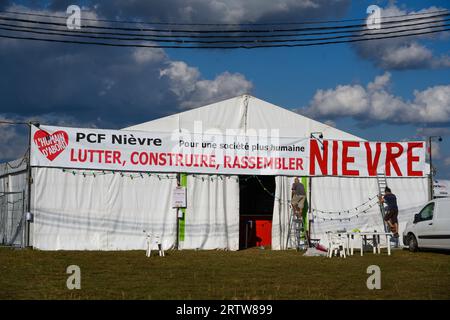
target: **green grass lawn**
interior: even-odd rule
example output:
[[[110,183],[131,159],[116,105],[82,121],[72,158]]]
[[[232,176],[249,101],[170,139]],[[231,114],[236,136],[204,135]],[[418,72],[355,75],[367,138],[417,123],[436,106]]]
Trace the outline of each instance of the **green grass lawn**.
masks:
[[[450,299],[450,254],[431,252],[412,253],[402,250],[395,250],[391,256],[368,253],[362,257],[356,255],[346,259],[318,257],[305,257],[297,251],[278,251],[251,249],[236,252],[216,251],[166,251],[166,257],[153,256],[147,259],[144,251],[108,252],[79,252],[71,251],[49,252],[33,250],[15,250],[8,248],[0,248],[0,299]],[[78,265],[81,269],[81,290],[68,290],[66,286],[66,268],[70,265]],[[366,281],[369,276],[366,272],[369,265],[378,265],[381,269],[381,290],[367,290]]]

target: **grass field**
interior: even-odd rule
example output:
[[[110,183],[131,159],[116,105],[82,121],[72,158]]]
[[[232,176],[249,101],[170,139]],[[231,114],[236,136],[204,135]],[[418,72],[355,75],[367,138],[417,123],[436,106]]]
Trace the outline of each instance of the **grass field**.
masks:
[[[450,299],[450,255],[444,253],[428,252],[411,253],[403,250],[395,250],[392,256],[367,254],[362,257],[356,255],[346,259],[317,257],[305,257],[294,251],[277,251],[250,249],[236,252],[214,251],[166,251],[166,257],[153,256],[147,259],[143,251],[111,252],[46,252],[34,250],[15,250],[8,248],[0,248],[0,299]],[[66,268],[70,265],[78,265],[81,269],[81,290],[68,290],[66,286]],[[381,290],[368,290],[365,282],[370,275],[365,272],[369,265],[378,265],[381,269]]]

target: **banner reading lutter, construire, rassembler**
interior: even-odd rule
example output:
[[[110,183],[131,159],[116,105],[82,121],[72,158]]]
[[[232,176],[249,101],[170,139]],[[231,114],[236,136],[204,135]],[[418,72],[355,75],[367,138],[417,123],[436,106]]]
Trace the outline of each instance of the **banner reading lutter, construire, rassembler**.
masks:
[[[428,171],[425,161],[425,141],[399,142],[379,142],[320,140],[301,137],[295,138],[289,137],[206,134],[183,132],[152,132],[40,126],[32,128],[31,153],[31,165],[37,167],[48,167],[74,169],[150,172],[173,172],[215,174],[285,175],[292,176],[344,176],[365,177],[376,176],[378,172],[394,177],[424,177]]]

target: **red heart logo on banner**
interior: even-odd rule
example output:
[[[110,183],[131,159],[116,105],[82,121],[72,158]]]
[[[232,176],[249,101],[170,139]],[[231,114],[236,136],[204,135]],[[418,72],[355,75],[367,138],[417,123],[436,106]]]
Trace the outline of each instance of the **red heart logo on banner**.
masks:
[[[40,152],[45,156],[46,156],[48,160],[53,161],[58,155],[64,151],[68,144],[68,134],[64,131],[60,130],[50,134],[42,130],[40,130],[35,132],[33,140],[38,147]]]

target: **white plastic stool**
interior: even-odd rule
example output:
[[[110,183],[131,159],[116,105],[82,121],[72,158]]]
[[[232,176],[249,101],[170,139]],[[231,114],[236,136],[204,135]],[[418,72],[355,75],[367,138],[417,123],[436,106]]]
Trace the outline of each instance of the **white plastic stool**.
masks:
[[[156,244],[158,248],[159,253],[159,257],[160,256],[164,257],[165,255],[164,251],[162,247],[161,238],[159,235],[151,234],[153,233],[148,233],[147,234],[145,230],[142,232],[146,233],[146,242],[147,244],[146,256],[149,257],[151,256],[151,249],[153,244]]]
[[[330,258],[334,255],[338,256],[338,253],[340,257],[346,258],[346,238],[344,238],[342,234],[338,234],[331,232],[327,232],[328,242],[328,252],[327,256]]]

